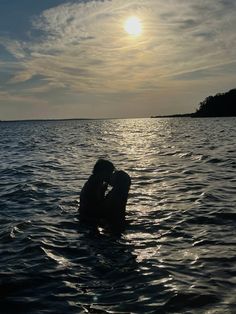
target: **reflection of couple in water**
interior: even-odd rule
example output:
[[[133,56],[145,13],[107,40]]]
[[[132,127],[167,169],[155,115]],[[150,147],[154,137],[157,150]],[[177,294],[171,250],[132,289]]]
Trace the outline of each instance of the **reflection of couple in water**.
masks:
[[[92,175],[89,178],[82,189],[80,196],[80,202],[79,213],[80,221],[89,225],[96,229],[100,226],[104,227],[114,233],[120,233],[125,228],[125,211],[131,180],[128,174],[121,170],[116,170],[113,164],[107,160],[100,159],[96,163],[93,169]],[[113,188],[105,195],[109,184]]]

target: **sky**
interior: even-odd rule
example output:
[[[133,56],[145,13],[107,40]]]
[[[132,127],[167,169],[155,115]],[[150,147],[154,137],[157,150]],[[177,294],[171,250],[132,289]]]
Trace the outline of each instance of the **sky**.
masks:
[[[236,88],[236,0],[86,0],[73,0],[69,1],[55,0],[0,0],[0,120],[90,118],[108,118],[149,117],[153,115],[161,115],[194,112],[204,97]],[[142,33],[131,35],[125,29],[125,23],[132,16],[139,20]]]

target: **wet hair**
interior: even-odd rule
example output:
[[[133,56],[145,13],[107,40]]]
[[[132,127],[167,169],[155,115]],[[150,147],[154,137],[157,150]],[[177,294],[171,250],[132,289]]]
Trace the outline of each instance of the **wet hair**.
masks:
[[[112,171],[113,172],[115,168],[112,162],[108,161],[109,160],[99,159],[94,166],[93,170],[93,174],[97,175],[98,174],[105,173],[103,172],[107,173],[112,174]]]

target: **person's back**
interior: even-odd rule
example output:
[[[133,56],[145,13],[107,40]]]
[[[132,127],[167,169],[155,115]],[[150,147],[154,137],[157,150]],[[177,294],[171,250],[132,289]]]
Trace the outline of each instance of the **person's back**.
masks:
[[[109,180],[114,170],[114,167],[112,163],[106,160],[98,160],[93,169],[93,174],[89,178],[82,189],[80,196],[80,200],[79,215],[80,221],[83,222],[88,223],[94,226],[97,226],[101,214],[100,211],[100,207],[103,201],[105,193],[107,187],[107,183]]]
[[[102,191],[103,185],[103,181],[100,180],[100,178],[94,175],[91,175],[88,180],[85,184],[81,191],[80,198],[80,208],[79,206],[80,221],[89,223],[96,224],[99,216],[99,205],[102,201],[104,197],[104,192]]]

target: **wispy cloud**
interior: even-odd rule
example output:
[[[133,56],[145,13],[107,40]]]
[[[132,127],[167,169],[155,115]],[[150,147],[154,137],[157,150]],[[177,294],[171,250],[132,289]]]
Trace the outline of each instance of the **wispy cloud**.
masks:
[[[51,89],[58,88],[74,92],[93,93],[114,92],[153,91],[163,86],[168,87],[171,82],[191,80],[203,80],[214,75],[234,75],[225,69],[235,60],[236,40],[236,4],[234,0],[208,0],[204,1],[186,0],[167,1],[157,0],[127,0],[105,1],[70,1],[43,11],[39,15],[31,17],[31,29],[27,30],[28,40],[21,40],[4,37],[0,39],[3,45],[15,60],[12,64],[12,76],[7,83],[13,86],[38,79],[39,86],[31,86],[32,93],[44,93]],[[143,23],[143,33],[140,37],[132,38],[125,33],[123,28],[124,20],[131,15],[137,15]],[[10,67],[9,63],[4,67]]]

